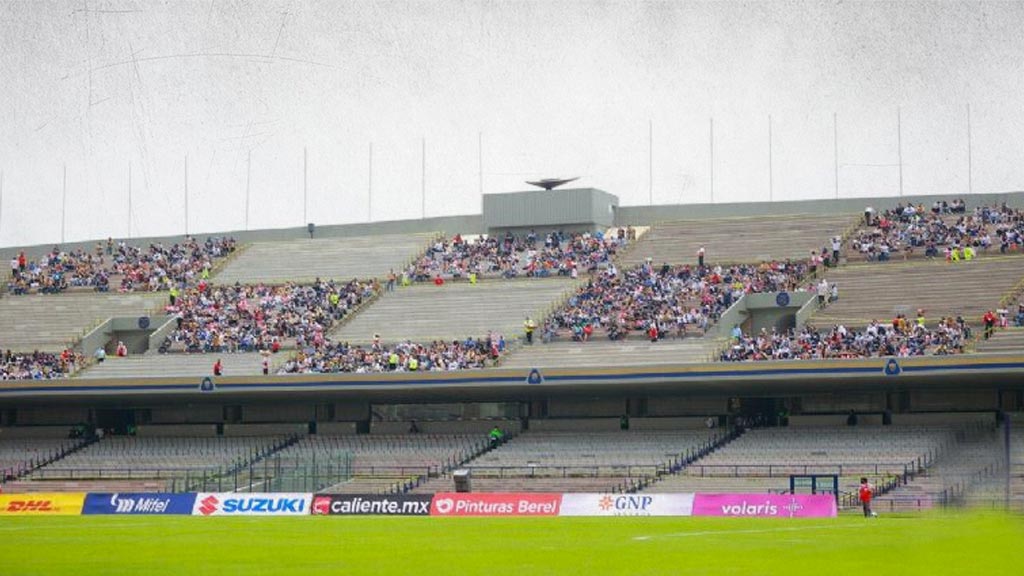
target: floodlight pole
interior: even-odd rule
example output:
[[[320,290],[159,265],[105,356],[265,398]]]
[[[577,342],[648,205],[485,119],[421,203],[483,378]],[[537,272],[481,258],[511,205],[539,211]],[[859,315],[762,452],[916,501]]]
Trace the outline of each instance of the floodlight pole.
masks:
[[[653,120],[649,120],[649,205],[653,205]]]
[[[62,193],[61,223],[61,244],[65,243],[66,213],[67,185],[67,175],[66,162],[63,166]]]
[[[3,170],[0,170],[0,230],[2,230],[2,217],[3,211],[2,213],[3,199],[3,190],[4,174]]]
[[[372,223],[372,192],[373,170],[373,143],[369,142],[369,148],[368,193],[368,221]]]
[[[188,178],[188,156],[186,152],[184,158],[184,224],[185,236],[187,237],[189,233],[189,206],[188,199],[189,201]]]
[[[838,150],[838,140],[837,117],[837,113],[833,112],[834,151],[834,170],[835,192],[835,198],[839,199],[839,173]]]
[[[773,202],[773,152],[772,148],[773,144],[772,131],[772,117],[769,113],[768,118],[768,157],[769,179],[769,202]]]
[[[710,168],[710,202],[714,204],[714,135],[713,116],[709,123],[709,135],[710,143],[709,147],[710,153],[710,160],[709,164]]]
[[[308,224],[308,159],[307,148],[304,146],[303,153],[303,220],[302,225]]]
[[[127,236],[130,240],[132,232],[131,226],[132,222],[132,166],[129,160],[128,167],[128,212],[127,217],[128,221],[127,232]]]
[[[966,107],[967,135],[967,157],[968,179],[968,191],[970,195],[973,191],[972,182],[973,182],[972,175],[972,135],[971,114],[970,103],[968,103]]]
[[[899,189],[899,196],[903,197],[903,171],[902,148],[901,121],[901,107],[897,106],[897,134],[898,156]]]
[[[426,195],[426,190],[425,177],[426,173],[425,154],[426,154],[425,137],[421,140],[421,218],[425,220],[426,208],[426,203],[425,199]]]
[[[245,218],[244,222],[245,226],[245,231],[249,229],[250,202],[251,180],[251,148],[247,154],[247,169],[245,205]]]

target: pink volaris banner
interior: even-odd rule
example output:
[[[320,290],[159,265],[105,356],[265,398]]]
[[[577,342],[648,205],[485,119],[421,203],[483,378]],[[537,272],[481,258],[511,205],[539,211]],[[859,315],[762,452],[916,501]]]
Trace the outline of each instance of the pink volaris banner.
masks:
[[[810,494],[708,494],[698,493],[695,497],[692,516],[750,517],[778,517],[801,518],[836,517],[838,512],[835,496],[827,494],[814,495]]]

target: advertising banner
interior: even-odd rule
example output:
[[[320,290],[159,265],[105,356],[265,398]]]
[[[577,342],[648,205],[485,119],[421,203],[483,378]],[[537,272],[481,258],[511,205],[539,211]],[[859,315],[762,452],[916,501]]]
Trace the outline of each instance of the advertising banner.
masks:
[[[837,516],[837,507],[835,497],[829,494],[798,494],[794,495],[784,494],[702,494],[698,493],[695,497],[693,507],[693,516],[758,517],[787,517],[791,518],[832,517]]]
[[[88,515],[100,514],[161,515],[165,514],[188,515],[192,514],[196,497],[195,493],[88,493],[81,513]]]
[[[245,515],[310,515],[310,506],[312,495],[308,493],[198,493],[195,498],[192,514],[200,516]]]
[[[311,511],[313,515],[429,515],[433,495],[340,495],[318,494],[313,496]]]
[[[436,493],[432,502],[430,512],[431,516],[558,516],[562,494],[518,493]]]
[[[77,515],[81,513],[85,497],[85,493],[26,493],[24,494],[0,494],[0,515]]]
[[[562,497],[559,515],[564,516],[690,516],[693,510],[694,494],[631,494],[565,493]]]

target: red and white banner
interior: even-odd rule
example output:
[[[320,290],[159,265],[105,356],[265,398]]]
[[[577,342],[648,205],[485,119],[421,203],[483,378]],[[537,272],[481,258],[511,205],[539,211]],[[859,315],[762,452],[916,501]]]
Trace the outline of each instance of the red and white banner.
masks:
[[[559,515],[564,516],[691,516],[694,499],[694,494],[629,494],[567,493],[562,496],[561,509]]]
[[[749,517],[782,517],[795,518],[818,517],[837,517],[837,506],[835,496],[828,494],[794,494],[696,494],[693,505],[693,516]]]
[[[431,516],[558,516],[563,494],[542,493],[436,493],[432,501],[430,512]]]

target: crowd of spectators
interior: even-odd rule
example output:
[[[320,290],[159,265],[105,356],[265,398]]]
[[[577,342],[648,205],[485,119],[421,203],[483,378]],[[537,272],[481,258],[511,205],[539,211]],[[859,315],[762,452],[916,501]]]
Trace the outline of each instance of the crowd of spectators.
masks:
[[[277,351],[282,347],[320,347],[326,344],[325,332],[379,289],[377,282],[353,280],[345,283],[317,280],[309,285],[287,284],[275,286],[261,285],[208,286],[204,283],[184,291],[166,311],[176,316],[176,326],[160,347],[161,352],[180,350],[188,352],[226,352]]]
[[[413,261],[403,273],[402,283],[431,281],[440,278],[444,279],[495,276],[506,278],[563,276],[576,277],[581,272],[593,272],[608,264],[617,251],[636,237],[632,229],[619,229],[613,238],[600,232],[567,234],[560,231],[549,232],[542,236],[532,231],[524,236],[507,233],[503,236],[481,236],[471,240],[458,235],[451,238],[440,238],[420,257]]]
[[[1003,253],[1019,250],[1024,243],[1024,211],[1012,209],[1004,205],[988,207],[980,206],[969,212],[961,199],[950,202],[935,202],[929,211],[922,205],[900,204],[872,218],[868,226],[850,237],[850,249],[866,261],[888,261],[895,257],[906,259],[919,252],[930,258],[944,258],[948,261],[972,260],[976,255],[996,249]]]
[[[72,288],[82,287],[100,291],[116,290],[122,292],[168,290],[174,287],[191,286],[208,277],[216,259],[225,257],[235,249],[235,239],[225,237],[209,238],[202,242],[190,236],[183,242],[167,246],[162,243],[151,244],[147,247],[133,246],[123,241],[115,242],[111,239],[97,244],[92,252],[82,249],[66,251],[56,247],[35,260],[29,260],[23,251],[10,260],[11,276],[8,282],[8,292],[15,295],[31,293],[57,293]]]
[[[493,366],[505,350],[504,337],[488,335],[485,339],[468,338],[462,341],[435,341],[427,345],[406,342],[390,345],[383,344],[377,341],[367,346],[351,345],[347,343],[327,343],[321,347],[302,350],[288,361],[278,370],[278,374],[313,373],[334,373],[341,372],[364,373],[432,371],[449,371]]]
[[[0,352],[0,380],[39,380],[65,377],[84,367],[85,361],[84,357],[70,349],[66,349],[59,354],[47,353],[37,351],[30,353],[15,353],[10,350]]]
[[[830,330],[822,331],[808,325],[799,331],[780,332],[763,329],[757,335],[745,335],[736,327],[732,335],[732,345],[719,357],[723,361],[740,361],[833,359],[879,357],[906,357],[927,355],[946,355],[962,353],[971,331],[962,319],[943,318],[934,329],[927,328],[922,319],[911,321],[903,316],[897,316],[889,325],[874,321],[861,330],[851,330],[842,325],[835,325]]]
[[[759,265],[707,266],[655,266],[649,262],[621,272],[613,265],[595,275],[545,321],[543,337],[546,341],[559,336],[562,330],[568,330],[573,340],[586,341],[600,332],[612,340],[625,339],[632,332],[640,332],[653,340],[670,335],[683,336],[692,332],[702,334],[725,310],[746,293],[802,290],[801,282],[809,271],[807,262],[778,261],[764,262]]]

